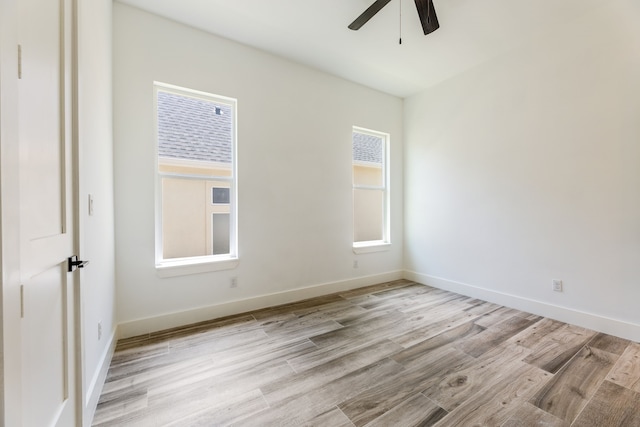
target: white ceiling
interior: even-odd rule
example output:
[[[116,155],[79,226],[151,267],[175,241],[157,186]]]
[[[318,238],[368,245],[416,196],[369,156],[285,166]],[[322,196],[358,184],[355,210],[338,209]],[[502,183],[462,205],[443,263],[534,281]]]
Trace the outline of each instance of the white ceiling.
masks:
[[[581,15],[590,9],[603,3],[598,0],[433,0],[441,28],[427,36],[423,35],[413,0],[393,0],[357,32],[346,27],[371,4],[371,0],[118,0],[124,3],[244,44],[249,45],[373,88],[402,97],[409,96],[479,64],[515,48],[530,39]],[[398,44],[400,21],[402,21],[402,45]]]

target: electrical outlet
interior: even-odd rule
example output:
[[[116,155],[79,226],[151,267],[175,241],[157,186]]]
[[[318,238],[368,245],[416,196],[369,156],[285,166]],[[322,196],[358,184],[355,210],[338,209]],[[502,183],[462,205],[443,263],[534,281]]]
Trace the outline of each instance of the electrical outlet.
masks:
[[[562,280],[557,279],[553,279],[552,282],[552,287],[553,291],[558,292],[563,292],[563,285]]]
[[[359,268],[359,265],[358,260],[354,260],[353,263],[353,268],[355,269]]]
[[[102,324],[100,320],[97,325],[98,340],[101,340],[102,336]]]
[[[237,277],[232,277],[230,283],[230,287],[232,288],[236,288],[238,285],[237,281]]]

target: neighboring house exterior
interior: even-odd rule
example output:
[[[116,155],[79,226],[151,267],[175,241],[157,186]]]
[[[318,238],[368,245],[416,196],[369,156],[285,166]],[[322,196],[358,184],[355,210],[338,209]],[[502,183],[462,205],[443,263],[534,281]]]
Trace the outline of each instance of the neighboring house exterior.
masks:
[[[386,191],[371,188],[367,189],[354,188],[357,186],[374,187],[385,187],[385,149],[383,139],[377,136],[354,131],[352,140],[353,154],[353,174],[354,192],[353,196],[354,222],[354,242],[377,241],[384,240],[385,204]]]
[[[167,259],[229,253],[230,231],[230,207],[229,200],[230,182],[220,178],[231,177],[233,149],[232,111],[225,105],[215,105],[208,101],[178,95],[166,92],[158,92],[158,166],[161,177],[163,258]]]

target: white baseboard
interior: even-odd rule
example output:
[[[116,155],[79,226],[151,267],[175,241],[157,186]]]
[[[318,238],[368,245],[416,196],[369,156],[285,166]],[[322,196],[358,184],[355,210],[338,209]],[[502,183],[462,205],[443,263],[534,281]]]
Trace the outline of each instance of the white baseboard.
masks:
[[[418,283],[453,292],[494,303],[579,326],[638,342],[640,342],[640,325],[560,306],[553,305],[548,303],[478,287],[411,271],[404,271],[404,278]]]
[[[99,400],[113,356],[117,342],[118,333],[116,328],[110,336],[108,344],[105,349],[99,362],[98,367],[94,373],[83,400],[83,426],[91,426]]]
[[[259,296],[252,298],[234,301],[175,313],[171,313],[149,318],[145,318],[121,323],[118,328],[119,332],[119,338],[125,338],[147,334],[152,332],[246,312],[272,306],[289,303],[306,299],[390,281],[402,279],[404,273],[400,270],[386,273],[327,283],[281,292]]]

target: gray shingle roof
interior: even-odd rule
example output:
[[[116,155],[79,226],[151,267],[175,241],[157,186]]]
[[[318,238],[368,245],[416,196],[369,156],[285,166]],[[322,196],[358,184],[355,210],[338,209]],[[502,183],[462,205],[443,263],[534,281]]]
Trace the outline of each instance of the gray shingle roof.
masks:
[[[353,132],[353,139],[352,143],[353,149],[353,160],[365,162],[382,164],[383,156],[383,138],[367,134],[357,132]]]
[[[162,157],[202,161],[231,163],[232,157],[232,114],[231,107],[223,104],[218,105],[210,101],[159,91],[158,96],[158,120],[159,156]]]

